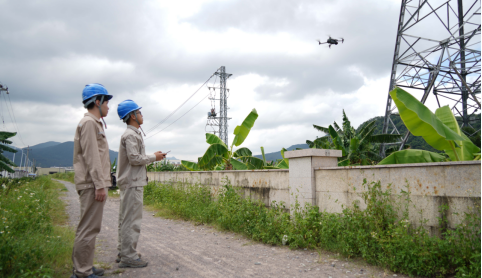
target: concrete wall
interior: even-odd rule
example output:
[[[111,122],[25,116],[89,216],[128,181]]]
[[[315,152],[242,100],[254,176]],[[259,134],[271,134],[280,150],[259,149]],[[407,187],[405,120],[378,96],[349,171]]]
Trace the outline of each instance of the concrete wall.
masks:
[[[446,204],[450,207],[445,213],[449,227],[453,228],[460,223],[465,212],[474,211],[478,205],[480,210],[481,184],[481,161],[465,161],[463,162],[428,163],[396,165],[343,167],[315,168],[316,190],[316,204],[323,210],[329,212],[342,212],[342,204],[346,206],[351,204],[358,199],[360,206],[363,210],[366,206],[362,198],[361,193],[367,190],[363,185],[364,178],[368,183],[380,181],[384,190],[391,189],[393,201],[399,200],[401,190],[409,191],[412,202],[409,206],[410,220],[414,225],[419,225],[421,220],[429,220],[423,225],[435,232],[440,227],[438,218],[443,216],[439,210],[441,205]],[[458,213],[462,216],[455,216],[454,212]]]
[[[290,170],[223,171],[203,172],[152,172],[148,173],[149,180],[177,183],[177,182],[208,185],[215,194],[224,183],[222,179],[227,178],[233,186],[241,188],[244,196],[262,200],[268,207],[273,201],[284,202],[288,209],[293,201],[293,196],[312,192],[309,186],[313,186],[314,197],[301,200],[316,205],[323,211],[332,212],[342,212],[341,205],[348,206],[358,199],[361,208],[366,208],[360,193],[367,191],[363,186],[363,179],[376,182],[380,180],[383,190],[390,188],[392,192],[392,199],[398,199],[401,190],[409,190],[411,194],[410,221],[417,226],[423,218],[429,220],[424,225],[435,233],[439,227],[438,217],[442,216],[439,210],[441,205],[446,204],[450,207],[446,214],[449,227],[454,227],[461,222],[463,213],[472,209],[477,205],[480,212],[481,182],[481,161],[393,165],[345,167],[326,167],[317,159],[308,159],[303,155],[290,158]],[[304,177],[313,173],[313,178]],[[452,213],[457,212],[459,217]],[[332,156],[326,158],[331,160]]]
[[[155,181],[177,183],[177,182],[193,184],[197,183],[211,187],[213,193],[216,194],[226,182],[222,179],[228,179],[232,185],[241,189],[245,197],[250,197],[254,199],[261,199],[267,207],[274,201],[285,203],[287,208],[289,207],[290,198],[289,187],[289,170],[263,170],[251,171],[209,171],[187,172],[149,172],[148,177],[150,181]]]

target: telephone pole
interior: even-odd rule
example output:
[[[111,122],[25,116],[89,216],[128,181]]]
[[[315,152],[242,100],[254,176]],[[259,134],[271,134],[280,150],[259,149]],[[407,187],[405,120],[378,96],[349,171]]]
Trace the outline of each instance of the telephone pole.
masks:
[[[29,165],[28,167],[29,163],[29,159],[28,161],[29,153],[29,145],[27,148],[27,153],[26,160],[27,164],[26,162],[27,168],[26,167],[27,171],[27,175],[29,171]]]

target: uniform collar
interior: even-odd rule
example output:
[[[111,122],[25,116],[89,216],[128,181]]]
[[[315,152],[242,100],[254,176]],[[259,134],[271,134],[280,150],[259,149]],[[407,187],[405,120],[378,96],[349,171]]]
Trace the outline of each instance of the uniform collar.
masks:
[[[138,134],[140,135],[141,133],[138,128],[135,127],[131,125],[127,125],[127,129],[128,128],[134,131]]]
[[[98,122],[101,123],[100,119],[99,119],[91,113],[88,112],[83,115],[85,116],[89,116]]]

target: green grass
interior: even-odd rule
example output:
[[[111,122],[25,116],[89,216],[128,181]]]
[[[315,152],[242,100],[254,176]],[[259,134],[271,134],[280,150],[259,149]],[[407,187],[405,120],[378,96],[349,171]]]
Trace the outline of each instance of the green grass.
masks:
[[[75,173],[73,172],[67,172],[65,173],[59,173],[51,174],[50,177],[61,180],[67,181],[72,183],[75,184],[74,179]]]
[[[56,179],[67,181],[72,183],[75,184],[74,181],[74,172],[69,172],[65,173],[57,173],[50,175],[51,178]],[[118,198],[120,197],[119,192],[118,190],[108,190],[108,196],[111,198]]]
[[[65,204],[59,197],[64,186],[57,182],[53,181],[47,176],[42,176],[34,180],[25,178],[12,180],[0,179],[1,186],[0,191],[0,277],[68,277],[71,272],[71,255],[75,233],[67,224],[68,216],[65,211]]]
[[[480,206],[473,208],[475,213],[467,214],[463,223],[453,230],[442,231],[442,237],[434,237],[421,227],[412,226],[409,221],[408,209],[410,205],[410,194],[403,191],[395,201],[390,191],[382,192],[380,183],[363,183],[368,192],[360,194],[367,205],[366,210],[361,210],[356,202],[351,207],[345,207],[342,214],[334,213],[320,212],[317,207],[309,206],[301,209],[297,203],[293,208],[294,212],[291,216],[283,204],[273,203],[269,209],[259,202],[243,198],[228,182],[218,196],[214,197],[207,186],[175,184],[175,186],[150,182],[145,188],[144,203],[150,207],[158,210],[157,215],[172,218],[179,218],[196,222],[213,224],[219,228],[243,234],[257,241],[280,246],[284,239],[291,248],[303,248],[322,249],[339,253],[347,257],[361,257],[370,264],[382,266],[391,270],[413,276],[443,277],[449,274],[455,274],[459,277],[480,277],[481,266]]]

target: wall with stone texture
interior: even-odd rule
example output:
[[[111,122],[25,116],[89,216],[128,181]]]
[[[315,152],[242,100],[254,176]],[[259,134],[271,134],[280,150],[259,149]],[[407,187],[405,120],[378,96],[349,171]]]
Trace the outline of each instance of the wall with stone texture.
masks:
[[[465,212],[472,211],[477,206],[480,213],[481,181],[481,161],[465,161],[462,162],[428,163],[396,165],[345,167],[315,168],[316,190],[316,204],[323,210],[329,212],[342,212],[342,205],[350,205],[356,200],[360,200],[359,204],[362,209],[366,207],[360,193],[367,191],[363,184],[364,178],[369,182],[380,181],[383,190],[391,189],[394,201],[402,190],[411,192],[410,197],[412,202],[409,207],[410,221],[415,225],[420,225],[420,221],[426,219],[427,221],[424,225],[433,232],[440,230],[438,217],[442,217],[440,206],[446,203],[450,208],[445,213],[449,227],[453,228],[460,223]],[[453,215],[455,211],[459,216]]]
[[[475,161],[373,166],[339,167],[328,167],[321,165],[315,159],[300,157],[290,159],[291,174],[289,170],[224,171],[176,172],[148,172],[149,179],[162,182],[202,184],[211,187],[213,193],[218,192],[224,183],[223,179],[228,179],[232,185],[241,189],[245,197],[262,200],[268,207],[273,201],[284,202],[288,209],[293,202],[293,196],[311,192],[308,183],[313,186],[314,198],[304,200],[318,206],[322,211],[333,212],[342,212],[342,205],[349,206],[357,199],[361,208],[366,207],[360,194],[366,190],[363,186],[363,178],[372,183],[380,180],[383,190],[392,189],[393,199],[397,199],[401,190],[410,190],[412,203],[409,207],[410,221],[417,226],[423,218],[428,221],[423,225],[435,233],[439,230],[438,217],[442,216],[439,211],[440,205],[447,204],[449,209],[445,214],[448,220],[448,226],[452,228],[459,224],[465,212],[477,205],[480,212],[481,182],[481,161]],[[313,178],[306,177],[313,173]],[[460,216],[453,215],[456,211]]]
[[[261,200],[268,206],[274,201],[280,202],[284,202],[287,209],[289,206],[290,197],[289,190],[289,170],[259,170],[253,171],[249,170],[247,171],[207,171],[185,172],[149,172],[148,177],[150,181],[155,181],[175,183],[182,182],[180,183],[199,184],[205,185],[211,187],[212,192],[216,194],[226,182],[224,179],[228,179],[230,184],[241,189],[245,197],[251,197],[252,199]]]

